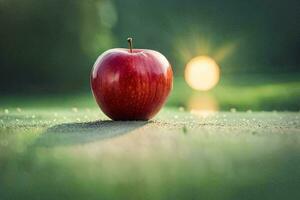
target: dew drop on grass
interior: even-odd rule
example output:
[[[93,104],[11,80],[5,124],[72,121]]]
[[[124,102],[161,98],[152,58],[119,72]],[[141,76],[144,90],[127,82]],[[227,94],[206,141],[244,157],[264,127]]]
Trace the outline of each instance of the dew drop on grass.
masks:
[[[4,109],[4,113],[7,114],[9,114],[9,110],[8,109]]]
[[[33,119],[37,116],[34,115],[32,115],[31,118]]]
[[[22,112],[22,109],[19,107],[16,108],[17,112]]]
[[[75,107],[73,107],[72,110],[74,112],[78,112],[78,109]]]

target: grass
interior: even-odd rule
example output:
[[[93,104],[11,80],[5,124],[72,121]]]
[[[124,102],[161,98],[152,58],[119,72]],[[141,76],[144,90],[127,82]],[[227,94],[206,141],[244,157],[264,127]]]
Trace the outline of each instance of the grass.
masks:
[[[105,199],[111,200],[118,199],[195,199],[224,200],[243,199],[254,200],[300,199],[300,175],[300,113],[300,83],[297,76],[293,78],[289,75],[270,80],[260,77],[248,80],[246,76],[231,82],[227,79],[222,79],[220,84],[210,92],[194,92],[180,79],[174,80],[174,89],[165,108],[151,122],[113,122],[100,112],[90,93],[79,95],[70,94],[37,96],[31,95],[27,96],[23,95],[3,96],[0,100],[0,200],[13,199]],[[199,109],[221,111],[212,113],[196,111]],[[271,112],[255,112],[258,110],[266,110]],[[287,110],[295,112],[278,112]]]
[[[283,76],[281,81],[278,81],[279,77],[269,80],[265,80],[263,76],[259,76],[255,78],[247,79],[247,77],[242,76],[238,79],[233,81],[229,78],[222,80],[216,88],[208,92],[198,92],[193,90],[186,84],[184,80],[180,78],[176,78],[174,82],[174,87],[166,106],[177,107],[182,106],[188,109],[202,109],[208,109],[228,111],[232,108],[242,111],[252,110],[258,111],[262,110],[269,111],[277,110],[284,111],[300,111],[300,82],[298,78],[289,75],[288,78]],[[67,94],[53,95],[49,94],[39,95],[16,95],[2,96],[0,99],[0,105],[3,109],[7,108],[26,107],[38,108],[49,107],[92,107],[96,106],[90,91],[86,93],[76,94]]]
[[[299,199],[300,175],[299,169],[300,163],[300,112],[220,112],[208,116],[167,107],[163,109],[155,119],[149,122],[110,122],[95,106],[87,107],[63,107],[57,108],[49,106],[37,108],[23,107],[19,109],[11,107],[6,110],[2,109],[0,113],[0,199],[150,199],[232,199]]]
[[[183,79],[179,79],[174,82],[174,90],[169,100],[168,105],[173,106],[184,106],[192,109],[197,106],[194,102],[199,102],[206,103],[207,101],[214,102],[215,108],[221,110],[230,110],[230,108],[235,108],[241,111],[254,110],[258,111],[263,110],[268,111],[279,110],[284,111],[288,110],[295,111],[300,111],[300,81],[296,78],[280,82],[278,81],[266,80],[256,81],[263,77],[252,78],[247,81],[247,77],[242,76],[239,78],[245,80],[236,80],[233,82],[226,80],[221,80],[220,84],[216,86],[213,90],[206,92],[197,92],[190,89]]]

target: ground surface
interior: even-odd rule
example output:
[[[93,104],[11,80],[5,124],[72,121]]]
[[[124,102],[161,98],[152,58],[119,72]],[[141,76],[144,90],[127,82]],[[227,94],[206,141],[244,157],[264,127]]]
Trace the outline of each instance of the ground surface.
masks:
[[[293,112],[226,112],[220,112],[215,114],[192,112],[186,112],[181,109],[172,109],[166,108],[153,120],[149,122],[111,122],[98,109],[86,108],[73,108],[55,108],[23,109],[17,108],[1,109],[0,114],[0,199],[158,199],[286,199],[300,199],[300,112]]]

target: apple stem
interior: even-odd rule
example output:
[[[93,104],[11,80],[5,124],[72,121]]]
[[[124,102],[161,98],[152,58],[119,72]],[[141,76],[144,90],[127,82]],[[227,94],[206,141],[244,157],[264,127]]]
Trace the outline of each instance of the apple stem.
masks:
[[[132,38],[130,36],[127,40],[129,46],[130,52],[131,54],[132,52],[132,46],[133,48],[132,42]]]

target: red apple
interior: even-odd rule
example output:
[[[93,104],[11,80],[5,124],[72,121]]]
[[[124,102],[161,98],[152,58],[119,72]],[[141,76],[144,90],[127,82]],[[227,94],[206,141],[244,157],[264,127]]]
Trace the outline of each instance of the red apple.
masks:
[[[119,48],[108,50],[99,56],[93,67],[91,75],[91,87],[95,98],[102,111],[109,117],[114,120],[149,120],[159,111],[165,102],[172,88],[173,82],[173,75],[171,66],[167,59],[160,53],[154,50],[140,49],[132,49],[132,39],[128,38],[130,49],[125,49]]]

